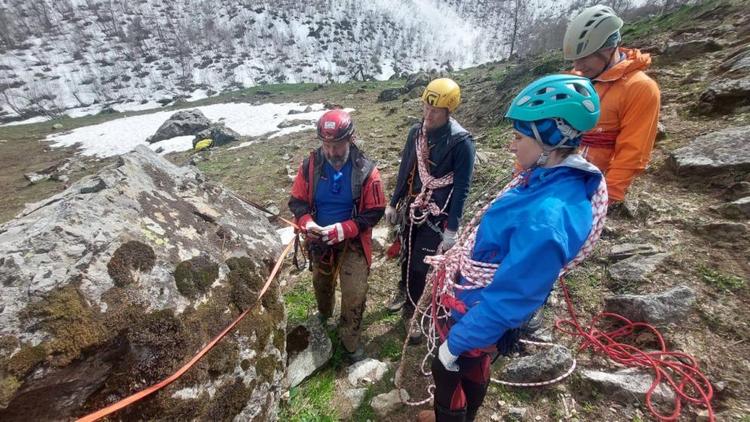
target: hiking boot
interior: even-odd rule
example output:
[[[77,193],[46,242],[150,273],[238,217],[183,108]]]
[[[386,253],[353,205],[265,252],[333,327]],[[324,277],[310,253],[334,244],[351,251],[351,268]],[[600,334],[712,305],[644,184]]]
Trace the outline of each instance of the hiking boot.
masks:
[[[361,345],[357,347],[357,348],[354,352],[350,352],[346,351],[345,353],[345,357],[350,364],[353,364],[362,360],[365,358],[365,354],[364,347]],[[346,350],[345,347],[344,350]]]
[[[389,302],[386,306],[387,310],[391,312],[396,312],[402,309],[402,308],[406,302],[406,295],[403,290],[399,289],[398,291],[394,293],[393,297],[391,298]]]

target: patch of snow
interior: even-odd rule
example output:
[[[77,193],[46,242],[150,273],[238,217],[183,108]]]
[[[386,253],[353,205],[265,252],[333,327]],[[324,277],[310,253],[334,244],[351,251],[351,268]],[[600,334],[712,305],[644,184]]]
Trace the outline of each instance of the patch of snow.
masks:
[[[121,118],[95,125],[78,128],[66,133],[50,135],[45,140],[51,142],[54,147],[79,146],[81,154],[103,158],[126,153],[132,150],[139,144],[146,144],[146,138],[154,133],[176,110]],[[304,111],[309,105],[297,103],[269,103],[258,105],[243,103],[226,103],[197,107],[206,117],[213,121],[222,121],[230,128],[244,136],[259,136],[278,131],[277,125],[286,119],[290,110]],[[183,136],[159,142],[149,146],[154,150],[162,146],[166,152],[183,151],[192,148],[192,136]],[[325,112],[322,104],[313,104],[309,106],[312,112],[296,114],[294,118],[316,120]],[[311,125],[300,125],[283,129],[284,134],[307,129]]]

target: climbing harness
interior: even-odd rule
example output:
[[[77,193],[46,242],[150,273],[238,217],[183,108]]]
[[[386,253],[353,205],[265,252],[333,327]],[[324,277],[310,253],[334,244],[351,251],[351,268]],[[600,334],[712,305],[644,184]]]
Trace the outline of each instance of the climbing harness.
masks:
[[[590,254],[603,229],[608,200],[606,183],[603,178],[591,202],[593,218],[592,228],[585,242],[574,259],[562,268],[558,276],[571,319],[556,322],[555,327],[564,333],[583,338],[580,350],[591,348],[602,352],[619,364],[632,367],[652,368],[655,376],[645,398],[647,406],[654,416],[662,421],[674,421],[678,419],[682,408],[682,400],[708,409],[709,421],[715,420],[711,402],[713,391],[709,381],[701,372],[695,359],[685,353],[668,351],[662,336],[651,324],[632,322],[617,314],[603,313],[593,318],[587,329],[581,328],[563,277]],[[465,313],[466,307],[455,295],[455,290],[470,290],[484,287],[491,283],[493,276],[499,265],[472,260],[471,256],[480,219],[491,205],[508,191],[524,183],[527,172],[522,172],[503,188],[497,197],[476,214],[459,238],[455,246],[442,255],[430,256],[424,258],[433,268],[428,277],[425,290],[429,287],[432,294],[421,297],[410,322],[412,329],[416,323],[427,339],[427,352],[421,362],[422,375],[430,376],[431,372],[425,368],[430,357],[437,355],[438,342],[447,339],[450,308]],[[631,345],[620,343],[617,339],[631,334],[638,328],[649,330],[658,339],[659,351],[645,352]],[[675,393],[673,412],[667,415],[658,412],[653,405],[652,394],[663,380]],[[396,373],[395,382],[402,402],[411,406],[420,406],[433,400],[435,385],[430,383],[427,388],[428,398],[417,401],[410,401],[401,396],[401,382],[408,343],[408,337],[402,347],[402,358]],[[563,380],[575,370],[577,363],[574,359],[571,367],[563,374],[552,380],[530,383],[508,382],[491,378],[492,382],[508,386],[533,387],[549,385]],[[606,332],[596,328],[597,324],[606,317],[625,324],[619,328]],[[520,339],[522,343],[548,347],[554,344]],[[467,281],[466,285],[459,285],[459,274]],[[564,329],[567,325],[574,329]]]

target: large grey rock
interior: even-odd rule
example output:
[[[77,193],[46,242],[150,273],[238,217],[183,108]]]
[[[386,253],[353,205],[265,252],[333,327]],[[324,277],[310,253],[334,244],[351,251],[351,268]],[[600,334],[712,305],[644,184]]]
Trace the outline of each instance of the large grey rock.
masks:
[[[719,43],[712,39],[703,39],[684,42],[669,42],[658,59],[661,63],[694,58],[699,55],[720,50],[723,48]]]
[[[415,86],[407,92],[407,97],[410,99],[422,98],[421,97],[424,91],[424,87],[420,86]]]
[[[619,314],[632,321],[641,322],[646,322],[659,325],[678,322],[688,314],[696,300],[696,294],[691,288],[684,286],[679,286],[665,292],[657,294],[638,295],[626,294],[605,298],[605,311]]]
[[[379,95],[377,101],[380,102],[384,102],[391,101],[395,100],[399,98],[401,94],[401,90],[397,88],[390,88],[382,91]]]
[[[551,380],[561,375],[570,368],[573,362],[573,357],[568,349],[559,344],[535,354],[512,360],[504,369],[500,378],[506,381],[515,382],[538,382]]]
[[[408,92],[417,87],[426,87],[429,83],[431,79],[430,75],[425,72],[417,72],[408,76],[404,86],[403,92]]]
[[[738,199],[738,200],[723,204],[717,207],[716,210],[724,216],[731,219],[745,220],[750,219],[750,196],[747,197]]]
[[[611,278],[618,281],[631,282],[642,282],[647,280],[647,276],[655,270],[669,255],[666,253],[656,253],[648,255],[634,255],[619,261],[609,266],[608,271]]]
[[[1,398],[0,420],[63,420],[73,418],[163,379],[180,366],[246,308],[252,306],[281,245],[273,227],[261,213],[221,186],[206,181],[201,173],[191,167],[177,167],[142,145],[98,173],[78,181],[63,192],[26,208],[18,217],[0,226],[0,369]],[[132,407],[119,416],[131,419],[151,419],[155,414],[164,419],[229,419],[240,414],[245,421],[274,419],[286,360],[284,331],[287,319],[276,282],[255,309],[192,370],[163,393],[150,398],[147,407]]]
[[[355,387],[361,384],[371,384],[380,381],[389,368],[388,364],[371,358],[368,358],[355,363],[347,368],[347,379],[350,384]]]
[[[584,369],[580,373],[583,378],[596,386],[606,394],[608,398],[628,404],[632,402],[633,398],[637,398],[645,403],[645,395],[651,386],[653,379],[653,375],[634,368],[629,368],[612,373]],[[672,403],[674,399],[674,395],[673,391],[660,384],[655,390],[652,396],[653,400],[658,403]]]
[[[374,411],[379,417],[384,418],[397,409],[402,406],[401,397],[405,400],[410,399],[407,391],[401,388],[401,394],[399,394],[399,390],[395,389],[389,392],[378,395],[373,398],[370,404]]]
[[[750,104],[750,75],[739,79],[721,79],[711,83],[705,91],[700,95],[698,103],[698,111],[704,114],[729,113],[735,109]]]
[[[298,385],[304,380],[329,361],[333,353],[332,343],[325,329],[314,315],[304,325],[300,325],[291,330],[287,337],[287,350],[289,358],[287,366],[286,382],[290,388]]]
[[[726,200],[730,201],[734,201],[745,197],[750,196],[750,182],[746,181],[742,181],[731,184],[722,194],[722,197]]]
[[[700,136],[687,145],[674,151],[671,155],[671,163],[677,174],[688,176],[708,176],[738,172],[750,172],[750,148],[746,147],[750,144],[750,125],[725,129]]]
[[[213,140],[213,146],[220,146],[240,140],[241,135],[230,128],[226,127],[222,122],[211,124],[210,127],[197,133],[192,142],[193,148],[201,140],[209,138]]]
[[[149,143],[153,143],[179,136],[184,136],[193,135],[209,127],[211,123],[199,109],[191,109],[189,110],[181,110],[175,113],[157,129],[156,133],[145,140]]]

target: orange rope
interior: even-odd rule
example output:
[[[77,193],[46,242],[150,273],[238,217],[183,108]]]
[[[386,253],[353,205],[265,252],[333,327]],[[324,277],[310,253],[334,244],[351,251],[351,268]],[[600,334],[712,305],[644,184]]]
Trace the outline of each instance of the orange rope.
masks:
[[[170,376],[162,381],[123,399],[103,409],[85,416],[77,420],[77,422],[92,422],[109,415],[117,411],[143,399],[152,394],[162,389],[178,379],[193,366],[207,353],[224,337],[235,328],[238,323],[250,313],[261,300],[280,269],[284,259],[289,252],[295,241],[291,241],[286,247],[277,261],[258,296],[254,304],[241,313],[237,318],[202,349],[186,364]]]

